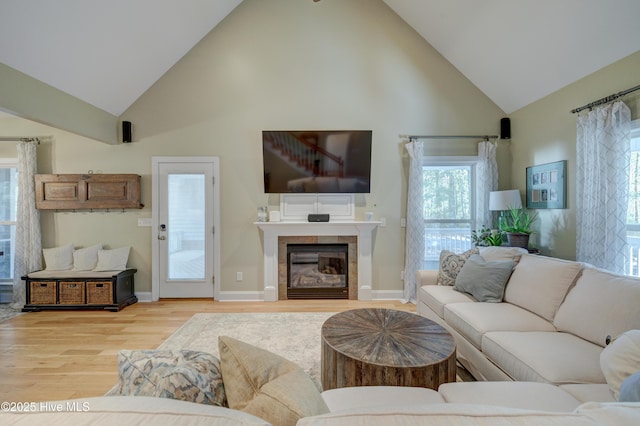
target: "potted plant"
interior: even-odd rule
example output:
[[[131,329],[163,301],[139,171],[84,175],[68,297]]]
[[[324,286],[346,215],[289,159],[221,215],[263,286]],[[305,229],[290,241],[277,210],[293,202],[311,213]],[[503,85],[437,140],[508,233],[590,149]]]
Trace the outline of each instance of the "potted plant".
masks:
[[[472,241],[476,247],[497,246],[502,245],[503,241],[504,232],[499,229],[492,229],[482,226],[481,230],[474,230],[472,233]]]
[[[507,238],[510,246],[515,247],[521,247],[527,249],[530,234],[534,231],[530,228],[537,217],[536,213],[532,214],[521,208],[510,208],[507,212],[506,219],[501,228],[507,234]]]

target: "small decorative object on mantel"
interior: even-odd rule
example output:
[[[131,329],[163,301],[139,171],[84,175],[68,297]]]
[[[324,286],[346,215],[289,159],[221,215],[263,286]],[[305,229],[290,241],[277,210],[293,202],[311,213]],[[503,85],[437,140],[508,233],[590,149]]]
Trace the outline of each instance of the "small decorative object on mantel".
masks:
[[[563,160],[536,166],[527,167],[526,172],[526,207],[530,209],[566,209],[566,173],[567,161]]]
[[[507,234],[507,238],[510,246],[515,247],[519,247],[527,249],[530,235],[533,231],[531,227],[537,217],[537,213],[530,214],[526,210],[519,208],[512,208],[507,211],[506,221],[501,228]]]

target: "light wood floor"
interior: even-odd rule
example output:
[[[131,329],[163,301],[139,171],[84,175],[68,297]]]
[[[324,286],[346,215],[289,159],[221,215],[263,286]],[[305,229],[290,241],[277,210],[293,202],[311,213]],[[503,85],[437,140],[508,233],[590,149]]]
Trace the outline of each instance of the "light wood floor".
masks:
[[[47,311],[27,313],[0,323],[0,401],[30,402],[99,396],[104,395],[117,381],[117,352],[122,349],[154,349],[195,313],[206,312],[335,312],[364,307],[380,307],[415,312],[415,304],[403,304],[399,301],[377,302],[366,302],[339,300],[296,300],[272,302],[214,302],[206,300],[162,300],[158,302],[134,304],[116,313],[99,311]]]

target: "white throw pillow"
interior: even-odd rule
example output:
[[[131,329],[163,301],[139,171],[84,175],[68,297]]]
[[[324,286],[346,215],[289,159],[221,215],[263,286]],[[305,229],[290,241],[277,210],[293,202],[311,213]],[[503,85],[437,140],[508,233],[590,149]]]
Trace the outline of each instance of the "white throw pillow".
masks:
[[[621,335],[603,349],[600,356],[600,365],[606,380],[615,399],[618,400],[619,396],[620,387],[623,381],[633,374],[640,370],[640,330],[629,330]]]
[[[43,249],[43,254],[46,266],[45,270],[53,271],[62,270],[70,270],[73,266],[73,243],[66,244],[68,245],[51,248]]]
[[[94,269],[97,265],[98,261],[98,251],[102,249],[102,244],[97,244],[97,245],[75,250],[73,253],[73,271],[90,271]]]
[[[130,250],[129,246],[120,248],[108,250],[98,250],[98,260],[97,265],[94,269],[94,271],[108,271],[125,270],[127,263]]]

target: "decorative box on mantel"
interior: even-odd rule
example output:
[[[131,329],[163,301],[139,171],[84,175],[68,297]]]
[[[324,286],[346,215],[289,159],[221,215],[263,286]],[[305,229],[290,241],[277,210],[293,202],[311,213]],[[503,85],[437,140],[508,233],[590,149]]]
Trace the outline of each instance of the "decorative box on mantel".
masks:
[[[279,280],[278,267],[278,238],[282,236],[353,236],[357,238],[358,253],[357,257],[358,295],[358,300],[368,301],[372,299],[372,267],[373,239],[374,231],[381,222],[371,221],[352,221],[318,222],[287,221],[279,222],[255,222],[263,233],[264,269],[264,277],[263,288],[265,301],[277,301]]]

